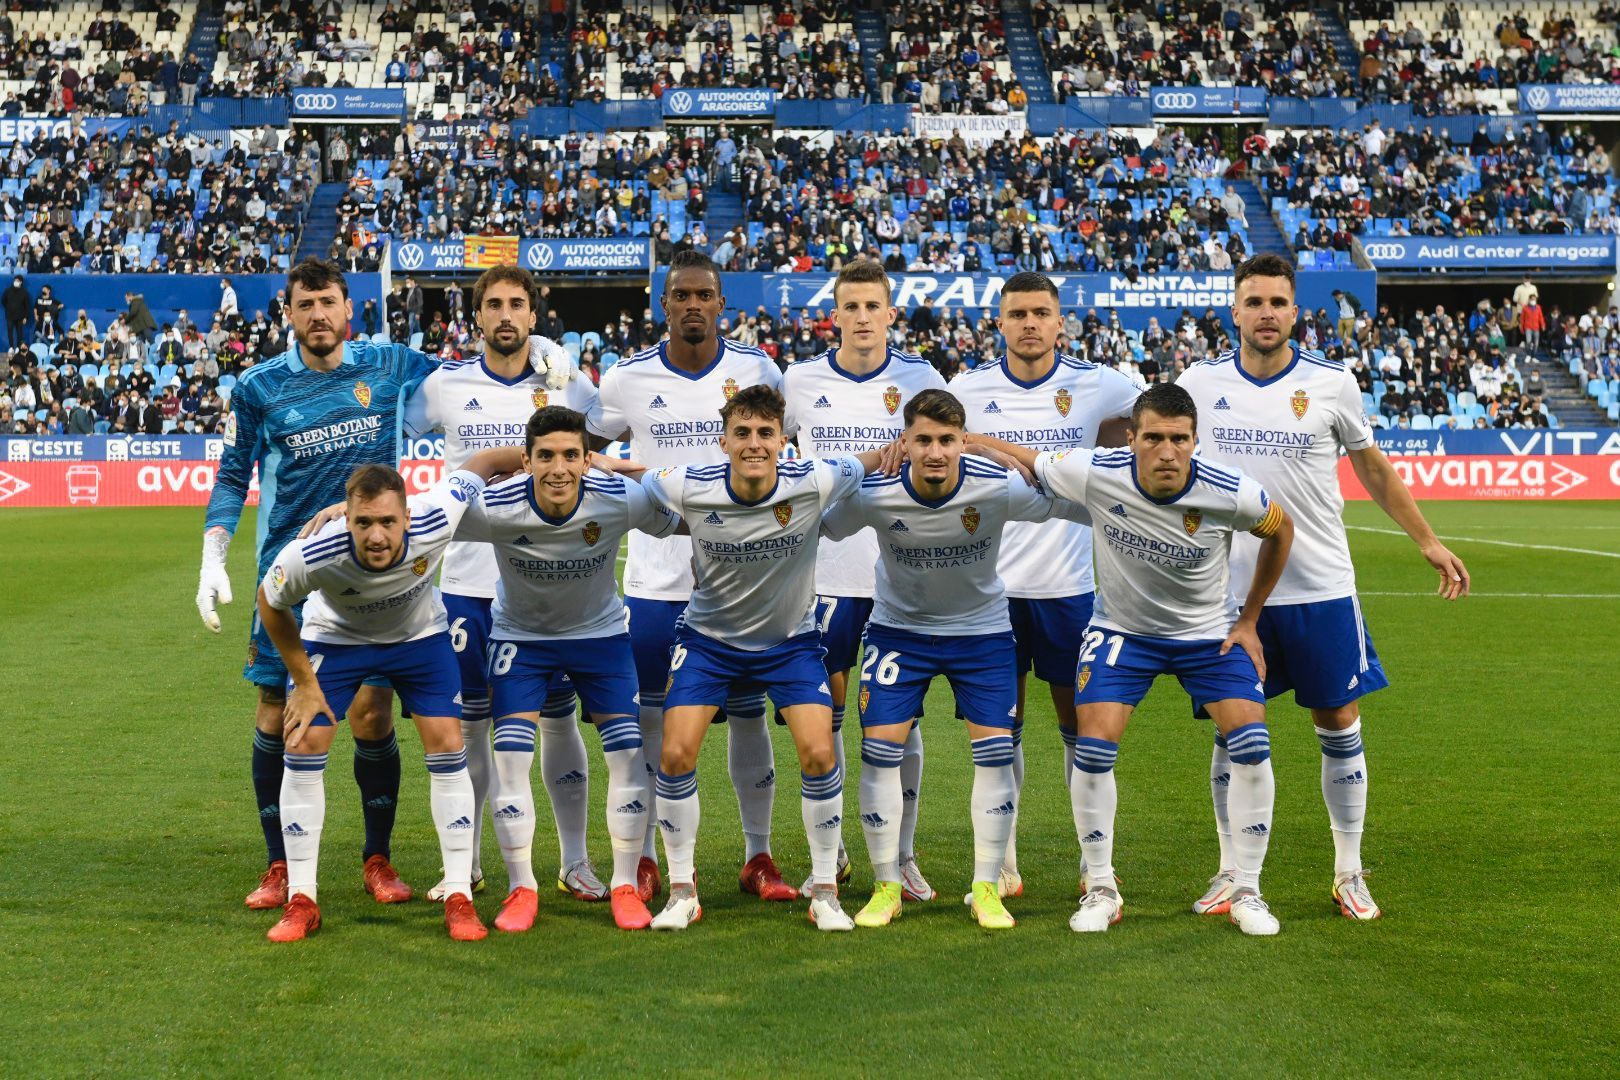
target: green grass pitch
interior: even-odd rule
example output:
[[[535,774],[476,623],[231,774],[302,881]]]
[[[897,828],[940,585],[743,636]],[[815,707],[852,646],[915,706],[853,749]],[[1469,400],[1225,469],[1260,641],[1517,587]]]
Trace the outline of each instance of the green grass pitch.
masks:
[[[1431,571],[1367,503],[1348,511],[1366,613],[1394,685],[1365,702],[1372,799],[1365,849],[1384,920],[1354,925],[1329,904],[1331,853],[1309,716],[1285,700],[1271,706],[1279,805],[1264,889],[1284,928],[1278,939],[1247,940],[1226,922],[1189,913],[1216,861],[1207,792],[1208,727],[1191,721],[1179,688],[1162,680],[1123,742],[1117,864],[1125,883],[1126,920],[1104,936],[1071,935],[1078,852],[1048,702],[1035,693],[1019,853],[1027,889],[1011,933],[981,933],[959,902],[971,872],[966,741],[940,688],[931,696],[919,853],[939,896],[887,930],[823,936],[806,923],[803,904],[765,905],[734,887],[741,843],[718,731],[700,765],[705,812],[698,864],[706,917],[684,935],[621,934],[605,909],[546,892],[534,932],[459,946],[444,937],[437,905],[375,906],[359,887],[359,813],[343,737],[334,749],[322,875],[323,931],[296,948],[264,941],[272,915],[242,908],[263,856],[248,780],[250,691],[238,680],[253,589],[247,542],[232,551],[236,601],[218,638],[203,630],[193,608],[200,510],[0,511],[0,837],[1,1075],[558,1074],[989,1075],[1134,1073],[1612,1075],[1617,1057],[1619,750],[1614,675],[1620,628],[1620,508],[1612,504],[1429,504],[1431,521],[1472,568],[1478,596],[1450,607],[1430,596]],[[415,734],[402,731],[406,773],[394,861],[422,893],[439,867]],[[795,785],[787,782],[776,800],[776,856],[795,883],[808,868]],[[849,782],[845,832],[858,868],[845,905],[858,909],[870,884]],[[485,831],[486,921],[505,891],[498,851]],[[592,854],[608,866],[600,781],[593,783]],[[555,835],[538,830],[537,867],[555,862]],[[792,777],[792,748],[778,731],[779,771]]]

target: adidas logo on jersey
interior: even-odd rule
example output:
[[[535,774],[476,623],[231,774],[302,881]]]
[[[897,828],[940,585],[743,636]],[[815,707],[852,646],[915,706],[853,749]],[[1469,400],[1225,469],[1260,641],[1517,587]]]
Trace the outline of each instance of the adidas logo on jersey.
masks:
[[[285,826],[282,831],[284,835],[299,838],[307,837],[308,833],[303,829],[299,823],[294,822]]]
[[[481,411],[481,406],[475,397],[474,399],[469,399],[464,406],[464,411]]]
[[[1008,816],[1015,813],[1015,807],[1013,801],[1009,800],[1002,804],[986,811],[986,813],[995,816]]]
[[[586,782],[586,776],[577,770],[570,770],[569,772],[557,778],[553,783],[557,786],[582,784]]]
[[[1347,686],[1347,690],[1352,690],[1356,688],[1359,682],[1359,676],[1352,676],[1352,677]]]
[[[1117,503],[1109,508],[1109,513],[1115,515],[1122,517],[1126,517],[1128,516],[1122,504]]]
[[[678,833],[682,831],[667,818],[663,818],[658,820],[658,825],[661,830],[671,833]]]
[[[300,412],[294,408],[288,410],[283,419],[290,424],[302,423],[304,418]]]
[[[1332,783],[1336,785],[1360,785],[1366,783],[1366,778],[1364,774],[1360,769],[1354,772],[1334,779]]]
[[[359,595],[359,591],[352,587],[345,588],[340,595],[347,596],[352,596]]]
[[[522,810],[514,804],[509,804],[493,812],[493,816],[495,820],[501,820],[514,821],[521,820],[524,816]]]
[[[1226,398],[1224,397],[1219,398],[1214,407],[1215,410],[1229,410],[1230,406]]]
[[[646,812],[646,808],[640,800],[635,800],[617,808],[616,813],[625,814],[638,814]]]
[[[525,535],[520,534],[520,536],[513,542],[520,545],[532,545],[533,541]]]
[[[762,789],[774,786],[776,777],[773,767],[767,774],[765,778],[758,782],[754,785],[756,789]]]
[[[830,401],[823,395],[814,403],[813,408],[820,409],[832,407]]]
[[[830,819],[819,823],[815,826],[817,830],[829,830],[838,828],[841,824],[841,815],[837,815]]]
[[[666,404],[662,397],[656,395],[649,404],[649,408],[658,409],[667,408]]]
[[[863,824],[874,828],[881,828],[886,827],[889,823],[877,813],[873,812],[860,815]]]
[[[474,827],[470,817],[463,815],[447,825],[446,829],[454,831],[470,830]]]
[[[893,524],[889,527],[889,532],[908,533],[909,529],[901,519],[896,519]]]
[[[1224,772],[1212,777],[1212,783],[1217,786],[1229,786],[1230,782],[1230,772]]]
[[[1106,835],[1100,830],[1094,830],[1086,836],[1082,838],[1081,843],[1096,843],[1101,842],[1106,839]]]
[[[705,524],[712,525],[724,525],[723,518],[716,512],[712,511],[703,519]]]
[[[1269,836],[1269,828],[1263,823],[1257,823],[1242,829],[1244,834],[1260,837],[1265,837]]]
[[[1001,410],[996,402],[992,401],[986,405],[982,411],[987,414],[1000,414]]]

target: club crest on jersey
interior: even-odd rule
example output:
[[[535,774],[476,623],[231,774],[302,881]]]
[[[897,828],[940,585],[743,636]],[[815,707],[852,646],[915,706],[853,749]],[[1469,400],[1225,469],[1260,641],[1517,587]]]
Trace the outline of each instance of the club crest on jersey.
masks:
[[[1082,692],[1090,680],[1091,672],[1089,665],[1081,667],[1077,673],[1076,682],[1076,694]]]
[[[429,565],[429,560],[427,556],[418,556],[411,565],[412,573],[419,577],[423,576],[427,573]]]
[[[537,409],[546,407],[549,399],[548,392],[544,389],[534,389],[530,398]]]
[[[738,391],[739,387],[735,379],[731,378],[727,378],[723,384],[723,392],[725,397],[728,401],[732,399]]]
[[[1202,520],[1202,514],[1200,510],[1194,509],[1185,512],[1183,516],[1183,527],[1189,536],[1195,535],[1201,524]]]
[[[863,715],[867,711],[870,699],[870,689],[866,687],[862,687],[860,691],[858,700],[859,712]]]
[[[968,534],[975,534],[982,518],[976,507],[970,505],[963,510],[960,516],[962,524]]]
[[[353,388],[353,393],[356,399],[362,408],[369,408],[372,398],[372,393],[371,389],[367,383],[363,381],[357,381]]]
[[[898,387],[892,385],[885,388],[883,395],[883,404],[888,414],[892,416],[897,412],[901,403],[901,393]]]
[[[793,508],[791,503],[785,501],[774,505],[773,510],[774,516],[778,522],[779,526],[785,528],[789,523],[793,514]]]
[[[1071,410],[1073,401],[1072,395],[1068,389],[1060,389],[1055,393],[1054,402],[1057,410],[1063,418],[1067,418]]]
[[[601,534],[601,527],[598,521],[592,520],[585,525],[582,530],[582,535],[587,545],[593,546],[599,541]]]
[[[1308,395],[1305,390],[1301,389],[1295,391],[1290,401],[1291,408],[1296,419],[1303,419],[1309,407],[1310,401]]]

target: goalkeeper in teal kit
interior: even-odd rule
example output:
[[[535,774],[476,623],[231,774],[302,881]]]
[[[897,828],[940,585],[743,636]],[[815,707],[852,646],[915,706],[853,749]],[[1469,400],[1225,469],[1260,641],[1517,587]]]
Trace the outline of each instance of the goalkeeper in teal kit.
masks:
[[[434,359],[400,345],[344,341],[354,310],[343,275],[335,264],[307,258],[289,273],[286,292],[296,343],[285,353],[249,368],[238,380],[225,429],[223,458],[207,511],[197,606],[205,624],[216,633],[221,629],[215,605],[232,600],[225,556],[258,465],[260,494],[255,542],[256,580],[262,580],[269,562],[321,508],[343,499],[347,479],[358,465],[397,463],[399,412],[408,393],[433,369]],[[361,791],[365,829],[363,882],[378,902],[401,902],[413,895],[389,863],[389,847],[400,783],[400,760],[393,730],[393,692],[385,686],[366,686],[347,714],[355,734],[354,772]],[[258,688],[251,772],[270,865],[246,902],[251,909],[280,908],[287,900],[287,875],[279,803],[283,769],[282,715],[286,697],[287,669],[255,615],[244,677]]]

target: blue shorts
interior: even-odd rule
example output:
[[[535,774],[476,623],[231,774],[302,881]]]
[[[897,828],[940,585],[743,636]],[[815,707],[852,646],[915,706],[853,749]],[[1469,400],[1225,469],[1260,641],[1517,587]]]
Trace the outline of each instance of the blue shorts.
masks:
[[[1187,641],[1134,635],[1100,628],[1088,630],[1076,677],[1076,706],[1102,702],[1118,702],[1135,706],[1145,697],[1158,675],[1175,675],[1192,699],[1195,711],[1202,715],[1208,703],[1230,699],[1242,699],[1264,704],[1265,698],[1254,663],[1242,649],[1235,646],[1220,656],[1221,639]]]
[[[1051,684],[1067,685],[1077,668],[1080,647],[1092,617],[1095,593],[1086,593],[1073,596],[1056,598],[1008,598],[1009,612],[1017,649],[1017,672],[1020,676],[1033,668],[1036,678]]]
[[[844,672],[855,666],[859,659],[861,651],[860,643],[874,604],[873,598],[818,595],[816,599],[816,618],[823,646],[826,651],[825,665],[828,672]]]
[[[768,650],[752,651],[734,648],[682,625],[679,629],[664,695],[664,709],[696,705],[723,707],[735,690],[740,693],[765,691],[779,710],[810,703],[831,708],[832,704],[819,634],[802,634]]]
[[[470,696],[485,696],[489,690],[486,674],[487,663],[486,659],[488,639],[492,623],[492,599],[447,593],[442,593],[441,598],[447,614],[451,641],[457,655],[463,691]]]
[[[244,679],[256,686],[269,688],[286,687],[289,682],[288,671],[266,629],[262,624],[255,604],[251,625],[248,655],[243,674]],[[365,685],[386,688],[390,686],[389,679],[382,677],[368,677],[363,681]],[[303,603],[291,609],[295,622],[302,626]]]
[[[488,675],[491,697],[491,715],[497,719],[519,713],[538,712],[559,677],[570,677],[590,716],[638,716],[639,701],[630,638],[627,633],[604,638],[543,641],[490,641]]]
[[[1354,596],[1325,601],[1264,607],[1257,625],[1267,664],[1265,694],[1269,698],[1293,689],[1297,705],[1308,708],[1337,708],[1390,685],[1362,618],[1358,599]]]
[[[861,726],[865,728],[904,724],[921,715],[924,697],[935,676],[946,676],[956,697],[958,716],[978,725],[1009,730],[1014,727],[1017,701],[1016,646],[1012,632],[959,636],[925,635],[870,623],[865,636],[859,699]]]
[[[406,642],[382,645],[357,645],[310,641],[303,643],[326,701],[336,717],[341,720],[361,685],[371,677],[386,678],[397,692],[407,713],[419,717],[461,717],[462,709],[457,660],[447,632]],[[317,717],[316,727],[328,724],[324,717]]]
[[[676,624],[688,605],[686,601],[673,601],[626,597],[625,604],[629,616],[627,628],[630,636],[639,689],[653,698],[664,692],[670,672],[671,653],[676,637]]]

